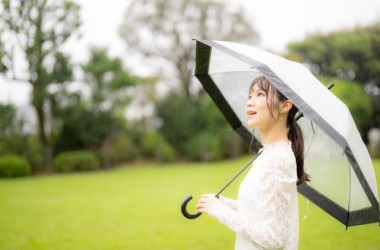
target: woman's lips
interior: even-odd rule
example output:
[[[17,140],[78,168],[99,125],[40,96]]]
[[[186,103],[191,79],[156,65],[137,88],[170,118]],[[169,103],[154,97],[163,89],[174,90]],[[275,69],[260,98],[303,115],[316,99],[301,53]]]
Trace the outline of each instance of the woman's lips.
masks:
[[[248,118],[252,117],[258,113],[254,111],[247,111],[247,114]]]

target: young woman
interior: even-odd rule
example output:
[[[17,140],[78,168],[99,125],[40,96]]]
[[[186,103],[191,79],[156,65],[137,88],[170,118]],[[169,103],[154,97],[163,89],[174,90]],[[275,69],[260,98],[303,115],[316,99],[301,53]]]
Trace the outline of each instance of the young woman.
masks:
[[[202,196],[197,205],[197,210],[213,217],[237,233],[235,248],[240,250],[263,249],[297,249],[299,236],[298,212],[297,185],[308,181],[308,176],[303,169],[303,139],[301,129],[295,120],[295,115],[298,111],[291,101],[286,98],[264,77],[259,77],[252,82],[246,107],[248,126],[259,130],[264,147],[262,153],[255,161],[251,169],[240,185],[237,201],[223,197],[216,198],[211,194],[206,194]]]

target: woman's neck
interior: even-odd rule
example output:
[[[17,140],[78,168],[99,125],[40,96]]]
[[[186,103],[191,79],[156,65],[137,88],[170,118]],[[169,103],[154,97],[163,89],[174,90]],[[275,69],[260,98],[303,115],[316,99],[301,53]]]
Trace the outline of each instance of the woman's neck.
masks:
[[[269,145],[270,144],[281,141],[288,141],[286,124],[276,123],[266,129],[261,129],[260,132],[261,137],[263,144]]]

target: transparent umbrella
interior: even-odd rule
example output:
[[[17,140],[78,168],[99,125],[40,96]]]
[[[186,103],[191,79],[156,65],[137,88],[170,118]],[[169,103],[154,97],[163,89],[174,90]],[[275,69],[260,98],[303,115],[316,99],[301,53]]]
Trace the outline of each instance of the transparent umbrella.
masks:
[[[195,75],[234,130],[238,133],[249,143],[254,138],[258,141],[253,148],[257,150],[260,146],[261,139],[258,132],[247,127],[245,109],[249,86],[256,77],[263,75],[282,93],[294,103],[300,111],[298,122],[302,128],[305,142],[305,170],[311,177],[311,181],[298,187],[298,191],[304,196],[332,216],[347,226],[351,226],[379,222],[379,205],[376,179],[372,162],[365,145],[362,140],[348,108],[333,94],[302,64],[288,60],[265,51],[246,45],[228,42],[207,40],[196,40],[196,64]],[[181,209],[186,217],[185,203]]]

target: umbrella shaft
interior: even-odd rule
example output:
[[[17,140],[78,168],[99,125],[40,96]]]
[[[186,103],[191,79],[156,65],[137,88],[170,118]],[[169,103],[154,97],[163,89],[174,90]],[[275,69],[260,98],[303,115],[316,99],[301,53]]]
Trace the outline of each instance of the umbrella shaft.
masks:
[[[214,196],[218,198],[221,193],[232,183],[235,179],[243,173],[262,152],[262,148],[257,154],[257,155],[250,160],[234,177]]]

